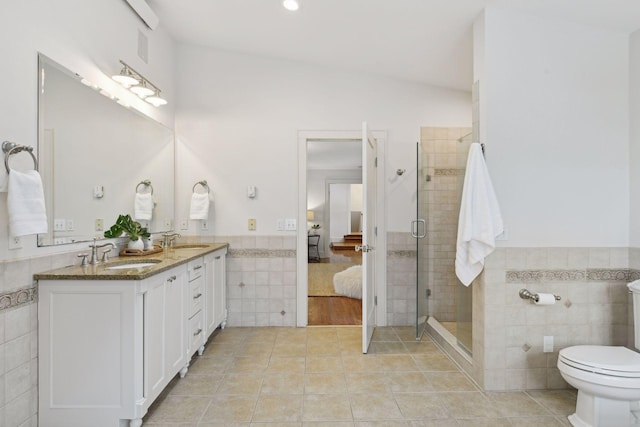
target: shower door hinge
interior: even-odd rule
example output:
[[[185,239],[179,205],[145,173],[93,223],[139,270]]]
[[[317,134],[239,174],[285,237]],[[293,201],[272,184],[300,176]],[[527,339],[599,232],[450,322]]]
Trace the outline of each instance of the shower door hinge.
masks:
[[[378,234],[378,228],[376,225],[374,228],[374,235],[377,236]]]
[[[378,167],[378,158],[376,157],[374,161],[374,166],[377,167]]]
[[[427,288],[426,291],[426,298],[429,298],[431,295],[431,290]]]
[[[378,306],[377,305],[377,296],[374,296],[374,305]]]

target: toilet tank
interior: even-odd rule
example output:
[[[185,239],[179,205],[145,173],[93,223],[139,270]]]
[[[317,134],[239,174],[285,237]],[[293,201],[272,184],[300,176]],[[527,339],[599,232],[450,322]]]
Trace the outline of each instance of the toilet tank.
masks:
[[[632,293],[633,313],[634,319],[634,347],[640,351],[640,280],[635,280],[637,281],[632,282],[627,285],[629,289]]]

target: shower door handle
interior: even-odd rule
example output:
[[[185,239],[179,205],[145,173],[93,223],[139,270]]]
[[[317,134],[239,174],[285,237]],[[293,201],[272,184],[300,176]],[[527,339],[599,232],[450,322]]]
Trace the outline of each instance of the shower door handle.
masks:
[[[427,233],[426,228],[426,221],[423,219],[412,220],[411,232],[411,236],[415,238],[425,238]],[[423,224],[423,230],[422,234],[419,234],[419,224]]]

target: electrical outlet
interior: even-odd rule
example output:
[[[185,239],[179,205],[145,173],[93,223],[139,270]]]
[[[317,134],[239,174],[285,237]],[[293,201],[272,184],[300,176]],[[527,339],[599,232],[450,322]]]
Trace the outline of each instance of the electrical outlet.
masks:
[[[248,230],[251,231],[255,231],[256,229],[256,219],[251,218],[251,219],[248,220]]]
[[[297,227],[296,226],[296,219],[286,219],[285,222],[285,230],[288,231],[296,231]]]
[[[74,229],[74,220],[70,219],[66,220],[66,230],[69,231],[73,231]]]
[[[63,219],[55,219],[54,222],[54,231],[65,231],[66,227],[66,221]]]
[[[104,219],[100,218],[97,218],[95,221],[95,231],[103,231],[104,229]]]
[[[180,225],[180,229],[183,230],[188,230],[188,220],[184,219],[186,220],[181,220]]]
[[[202,230],[208,230],[208,220],[202,220],[201,227]]]
[[[544,336],[543,341],[543,352],[546,353],[553,352],[554,350],[554,337],[552,336]]]
[[[284,219],[278,219],[277,221],[276,230],[279,231],[284,231],[285,229],[285,223]]]
[[[22,244],[21,237],[17,236],[9,236],[9,242],[8,249],[13,250],[22,248]]]

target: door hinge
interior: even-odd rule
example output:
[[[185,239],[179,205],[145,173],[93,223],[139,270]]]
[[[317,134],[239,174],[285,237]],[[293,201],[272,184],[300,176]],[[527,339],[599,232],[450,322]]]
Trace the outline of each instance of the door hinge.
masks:
[[[377,296],[374,296],[374,305],[377,305]]]
[[[378,229],[376,225],[374,228],[374,235],[377,236],[378,234]]]
[[[429,298],[431,295],[431,290],[427,288],[426,291],[426,298]]]
[[[374,161],[374,166],[377,167],[378,165],[378,158],[376,157]]]

